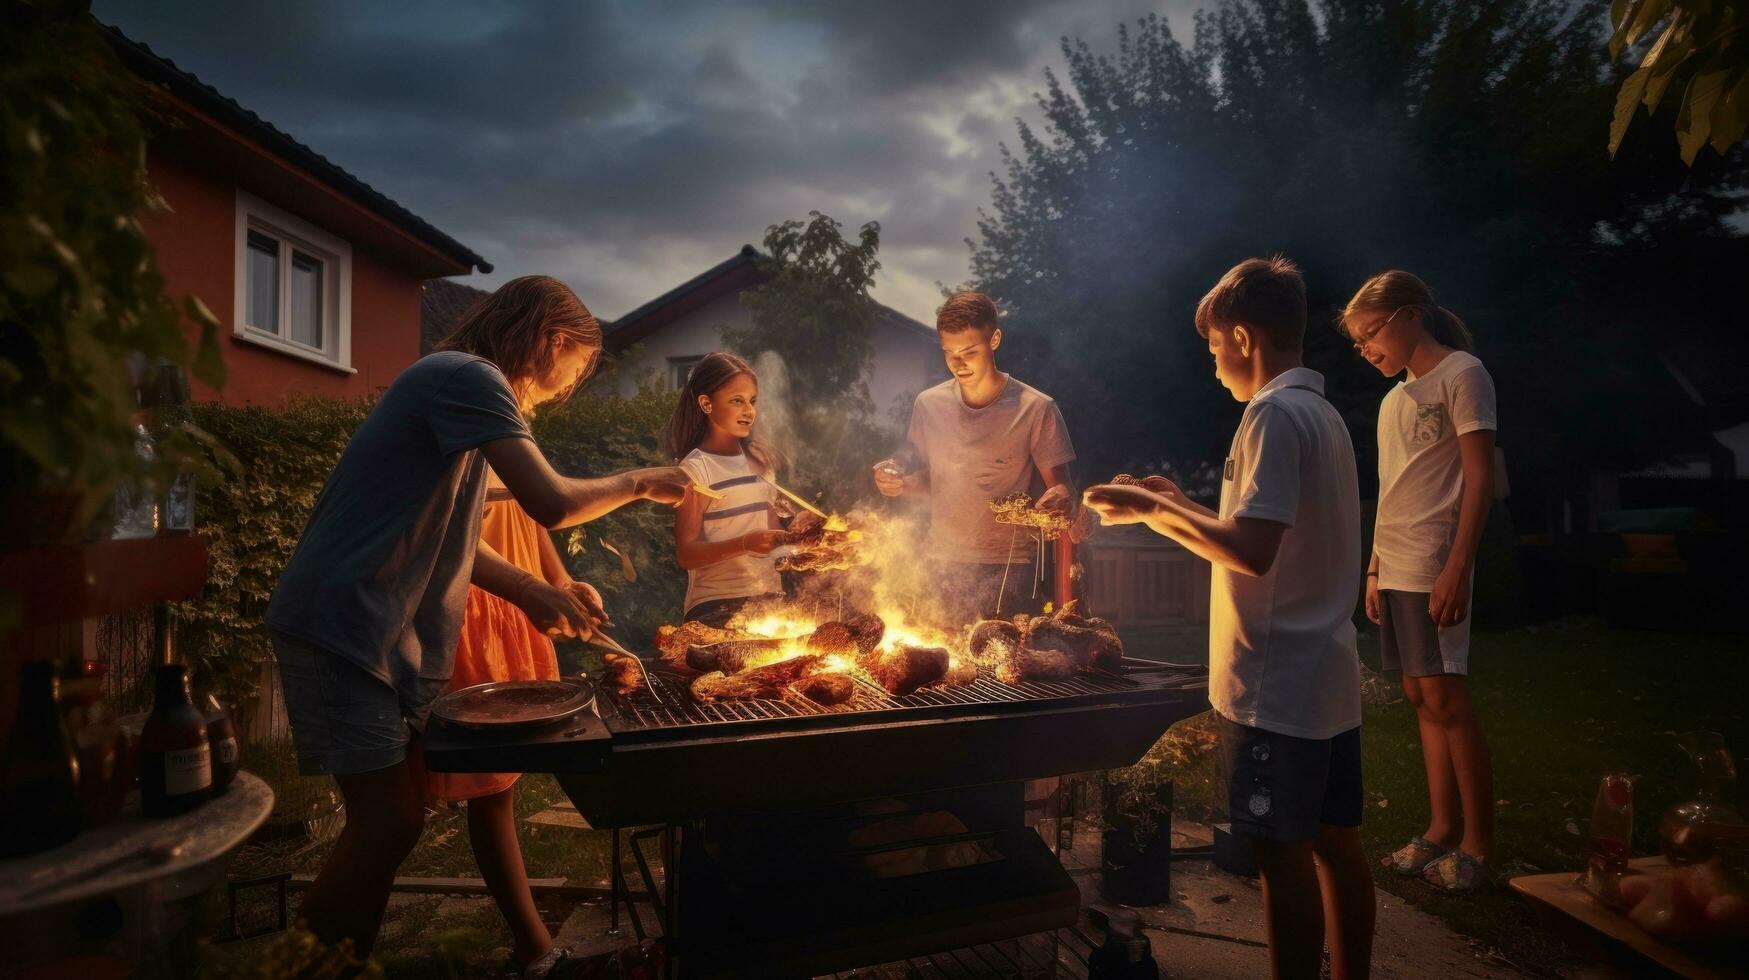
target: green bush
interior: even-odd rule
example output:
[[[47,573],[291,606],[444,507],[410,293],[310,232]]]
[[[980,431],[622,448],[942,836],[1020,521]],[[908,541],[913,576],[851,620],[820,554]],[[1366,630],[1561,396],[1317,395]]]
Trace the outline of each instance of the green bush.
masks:
[[[166,207],[144,177],[147,127],[157,122],[152,91],[117,62],[98,24],[76,3],[36,3],[0,7],[0,505],[0,529],[8,546],[54,542],[87,526],[119,480],[138,477],[161,482],[202,455],[201,431],[181,425],[160,433],[156,465],[148,467],[136,456],[131,416],[136,408],[128,355],[170,360],[216,388],[225,380],[216,319],[198,299],[189,296],[181,308],[170,299],[138,217]],[[64,513],[36,507],[45,497],[70,502]],[[189,345],[189,328],[198,328],[198,344]]]
[[[371,402],[306,399],[279,410],[203,405],[196,409],[197,422],[236,456],[238,473],[223,484],[201,487],[197,518],[209,545],[209,576],[201,596],[178,607],[179,646],[199,685],[234,703],[252,691],[260,662],[271,655],[264,622],[268,601],[320,491],[351,435],[370,410]],[[558,531],[557,542],[574,576],[600,587],[627,646],[646,646],[657,624],[678,616],[686,579],[672,558],[672,512],[640,502],[591,524],[577,533]],[[582,477],[662,462],[656,435],[669,414],[668,393],[649,387],[631,398],[585,394],[533,421],[537,440],[559,472]],[[629,581],[605,541],[627,556],[636,572],[636,582]]]

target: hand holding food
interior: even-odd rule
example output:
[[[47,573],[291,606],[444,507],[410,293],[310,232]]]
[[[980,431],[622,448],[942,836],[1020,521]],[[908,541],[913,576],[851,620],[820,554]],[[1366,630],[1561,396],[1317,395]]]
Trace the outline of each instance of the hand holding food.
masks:
[[[1087,489],[1083,495],[1084,504],[1099,514],[1102,524],[1111,525],[1141,523],[1159,510],[1166,498],[1140,486],[1114,484],[1096,485]]]

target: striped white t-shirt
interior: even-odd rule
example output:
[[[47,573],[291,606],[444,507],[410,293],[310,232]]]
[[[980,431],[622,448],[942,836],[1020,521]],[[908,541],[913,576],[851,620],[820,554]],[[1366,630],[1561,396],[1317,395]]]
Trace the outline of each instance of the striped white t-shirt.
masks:
[[[708,543],[725,541],[771,527],[771,516],[777,493],[745,454],[725,456],[694,448],[679,464],[695,481],[724,494],[723,500],[709,500],[702,521],[699,540]],[[741,598],[781,591],[781,583],[773,555],[744,554],[688,571],[688,586],[683,606],[688,612],[699,603],[718,599]]]

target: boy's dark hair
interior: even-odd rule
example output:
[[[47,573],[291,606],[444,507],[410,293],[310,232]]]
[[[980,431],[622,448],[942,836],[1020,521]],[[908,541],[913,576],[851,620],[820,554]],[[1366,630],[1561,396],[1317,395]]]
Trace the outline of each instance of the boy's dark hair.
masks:
[[[1280,254],[1267,258],[1249,258],[1230,269],[1202,299],[1197,307],[1195,320],[1197,332],[1206,338],[1212,328],[1226,329],[1241,323],[1260,333],[1279,349],[1296,352],[1302,349],[1307,316],[1306,290],[1299,268],[1290,260]]]
[[[977,329],[987,336],[999,327],[998,312],[993,300],[983,292],[963,291],[952,295],[937,311],[937,326],[938,333]]]

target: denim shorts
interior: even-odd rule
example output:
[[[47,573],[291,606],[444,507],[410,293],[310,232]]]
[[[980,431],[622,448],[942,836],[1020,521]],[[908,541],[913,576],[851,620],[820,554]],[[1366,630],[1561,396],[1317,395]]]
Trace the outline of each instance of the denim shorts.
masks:
[[[1298,738],[1243,725],[1216,714],[1223,768],[1228,784],[1230,826],[1235,836],[1286,842],[1315,839],[1320,826],[1359,827],[1364,808],[1359,727],[1353,728],[1327,739]]]
[[[421,727],[432,698],[424,698],[421,704],[409,705],[392,685],[344,658],[289,635],[270,630],[300,771],[307,775],[348,775],[389,768],[405,760],[412,727]],[[421,681],[421,693],[440,694],[444,683]]]

